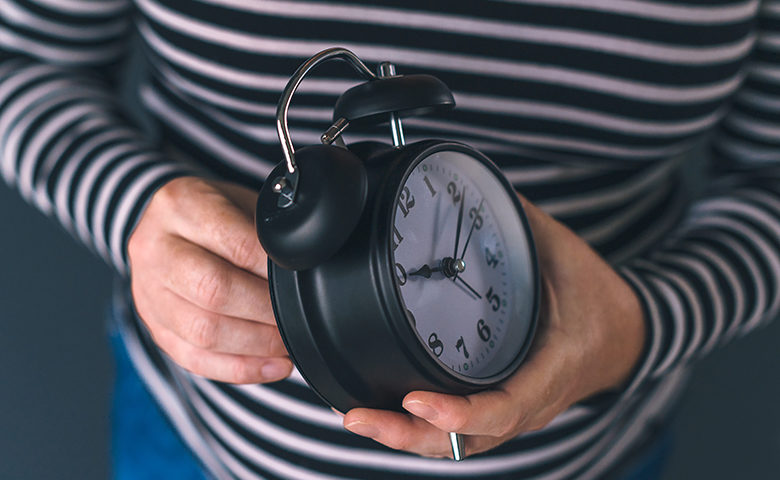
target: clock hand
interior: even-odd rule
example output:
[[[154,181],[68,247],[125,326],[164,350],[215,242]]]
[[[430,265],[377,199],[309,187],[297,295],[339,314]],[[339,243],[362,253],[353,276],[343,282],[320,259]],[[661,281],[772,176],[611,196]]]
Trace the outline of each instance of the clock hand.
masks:
[[[455,275],[454,280],[460,281],[467,289],[477,297],[477,299],[481,299],[482,297],[472,286],[461,277],[460,276],[456,276]]]
[[[461,199],[456,229],[456,234],[454,250],[452,258],[458,258],[457,256],[459,241],[461,234],[463,216],[465,200],[465,192],[466,188],[465,185],[461,194]]]
[[[410,276],[421,276],[425,278],[430,278],[433,272],[440,271],[444,268],[440,265],[439,267],[432,268],[425,264],[415,271],[407,274]]]
[[[425,278],[431,278],[432,273],[437,272],[442,272],[446,278],[450,278],[465,270],[465,263],[461,260],[456,260],[450,257],[446,257],[439,262],[439,266],[431,268],[427,263],[415,271],[408,273],[409,276],[421,276]]]
[[[458,258],[462,261],[471,238],[475,227],[479,212],[481,211],[484,201],[484,197],[480,203],[477,209],[477,213],[474,217],[472,224],[461,254]],[[458,275],[456,274],[453,279],[454,282],[458,277]]]

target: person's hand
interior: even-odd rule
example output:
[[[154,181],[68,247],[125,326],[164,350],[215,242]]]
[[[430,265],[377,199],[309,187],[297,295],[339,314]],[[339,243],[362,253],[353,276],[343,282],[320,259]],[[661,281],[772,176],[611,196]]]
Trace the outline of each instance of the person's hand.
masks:
[[[641,306],[633,291],[586,243],[567,228],[525,200],[524,205],[537,246],[542,279],[542,304],[539,328],[528,358],[514,375],[494,389],[467,396],[457,396],[421,391],[410,392],[403,400],[403,407],[412,414],[360,408],[349,411],[343,419],[345,428],[357,434],[369,437],[389,447],[432,457],[452,456],[447,432],[456,432],[464,435],[466,456],[491,449],[521,433],[540,429],[571,405],[596,393],[618,388],[626,382],[641,354],[646,334]]]
[[[137,311],[157,345],[179,365],[196,374],[215,380],[233,383],[256,383],[276,381],[288,376],[292,367],[274,320],[267,283],[267,258],[256,236],[253,215],[257,194],[237,185],[183,176],[169,182],[153,195],[128,243],[132,293]]]

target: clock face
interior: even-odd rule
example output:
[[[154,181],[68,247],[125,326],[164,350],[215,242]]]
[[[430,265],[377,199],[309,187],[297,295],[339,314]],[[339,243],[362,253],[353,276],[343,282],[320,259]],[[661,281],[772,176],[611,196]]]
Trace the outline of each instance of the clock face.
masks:
[[[533,330],[536,311],[536,267],[528,230],[512,196],[491,170],[473,156],[461,151],[446,150],[433,153],[422,159],[410,172],[399,191],[394,214],[391,246],[396,284],[409,321],[429,354],[452,373],[475,379],[486,379],[504,373],[525,352]]]

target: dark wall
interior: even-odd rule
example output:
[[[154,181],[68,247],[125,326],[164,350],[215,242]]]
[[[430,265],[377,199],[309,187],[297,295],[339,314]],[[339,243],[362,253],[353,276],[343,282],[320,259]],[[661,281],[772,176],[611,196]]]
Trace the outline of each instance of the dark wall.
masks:
[[[36,480],[49,479],[101,479],[109,477],[109,407],[112,366],[106,340],[105,308],[111,284],[109,268],[0,183],[0,345],[0,479]],[[676,446],[666,480],[780,479],[780,321],[717,352],[701,364],[674,422]]]

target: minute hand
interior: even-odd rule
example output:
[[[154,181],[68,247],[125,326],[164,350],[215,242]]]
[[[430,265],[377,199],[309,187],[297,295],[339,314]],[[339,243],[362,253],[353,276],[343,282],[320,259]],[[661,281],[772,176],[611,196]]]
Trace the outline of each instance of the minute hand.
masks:
[[[476,221],[481,210],[484,202],[484,197],[480,202],[470,228],[470,230],[460,256],[456,258],[462,260],[465,255],[466,250],[468,246],[474,230],[475,229]]]

